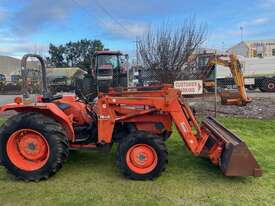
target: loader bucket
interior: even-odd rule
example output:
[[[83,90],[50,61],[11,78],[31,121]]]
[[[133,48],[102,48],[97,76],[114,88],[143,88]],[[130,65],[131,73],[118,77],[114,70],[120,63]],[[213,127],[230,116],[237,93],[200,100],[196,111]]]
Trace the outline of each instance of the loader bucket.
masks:
[[[259,165],[245,143],[214,119],[210,117],[208,117],[203,121],[203,125],[209,130],[211,134],[209,138],[211,142],[217,143],[218,142],[222,142],[224,146],[223,149],[219,165],[223,173],[227,176],[253,176],[257,177],[262,175],[262,171]]]

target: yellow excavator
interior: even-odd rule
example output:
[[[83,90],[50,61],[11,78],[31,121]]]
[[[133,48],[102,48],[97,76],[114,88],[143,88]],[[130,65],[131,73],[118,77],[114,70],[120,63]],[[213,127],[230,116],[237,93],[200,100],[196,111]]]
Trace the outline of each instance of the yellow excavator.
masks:
[[[215,54],[211,53],[213,54],[198,54],[196,57],[198,58],[207,59],[204,66],[200,68],[200,72],[197,77],[203,80],[204,84],[204,88],[214,88],[215,86],[215,82],[212,78],[211,80],[207,79],[209,75],[213,70],[213,69],[216,65],[220,65],[229,68],[231,72],[234,82],[235,83],[237,87],[237,91],[233,91],[227,90],[220,92],[221,99],[221,103],[225,105],[237,105],[244,106],[252,101],[252,100],[247,94],[245,88],[244,78],[241,67],[241,64],[239,60],[236,55],[231,54],[225,55],[219,55]]]

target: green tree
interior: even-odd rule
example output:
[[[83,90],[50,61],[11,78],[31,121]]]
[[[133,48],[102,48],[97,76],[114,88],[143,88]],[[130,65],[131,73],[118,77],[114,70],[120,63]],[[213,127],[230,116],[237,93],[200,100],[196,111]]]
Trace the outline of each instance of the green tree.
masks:
[[[100,40],[91,40],[84,39],[74,42],[69,42],[63,45],[56,46],[52,44],[51,43],[49,49],[50,59],[50,63],[58,67],[59,66],[76,66],[86,70],[90,67],[93,54],[94,55],[95,51],[102,50],[104,49],[104,46]]]
[[[52,44],[50,44],[49,47],[50,60],[50,64],[55,65],[53,66],[60,67],[67,66],[64,61],[64,55],[65,49],[63,45],[57,46],[56,46]]]

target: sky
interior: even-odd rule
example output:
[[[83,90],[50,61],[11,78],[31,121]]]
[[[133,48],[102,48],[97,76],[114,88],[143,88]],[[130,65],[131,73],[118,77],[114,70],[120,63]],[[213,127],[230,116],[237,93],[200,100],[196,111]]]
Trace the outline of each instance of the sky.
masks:
[[[195,17],[198,24],[206,24],[208,29],[207,40],[204,46],[223,50],[228,48],[241,41],[241,26],[243,29],[243,40],[275,39],[275,0],[233,0],[229,1],[213,0],[142,0],[137,1],[133,0],[27,0],[0,0],[0,55],[7,55],[17,57],[21,57],[24,53],[34,52],[47,55],[48,45],[52,43],[56,45],[85,38],[90,39],[100,39],[107,48],[114,50],[121,50],[127,52],[131,55],[134,55],[136,38],[143,35],[153,26],[160,25],[168,21],[176,26],[182,24],[186,18]]]

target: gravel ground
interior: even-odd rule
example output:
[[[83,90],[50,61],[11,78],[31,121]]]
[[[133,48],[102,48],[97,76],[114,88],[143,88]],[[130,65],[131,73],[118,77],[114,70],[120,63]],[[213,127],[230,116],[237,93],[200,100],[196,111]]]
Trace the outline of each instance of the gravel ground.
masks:
[[[218,101],[217,108],[217,116],[230,116],[250,118],[261,119],[275,119],[275,93],[268,93],[255,92],[247,94],[254,100],[251,103],[243,107],[235,106],[230,106],[222,105]],[[211,115],[214,116],[215,114],[215,97],[203,97],[201,98],[193,98],[188,99],[189,103],[195,110],[198,115],[203,116]]]

